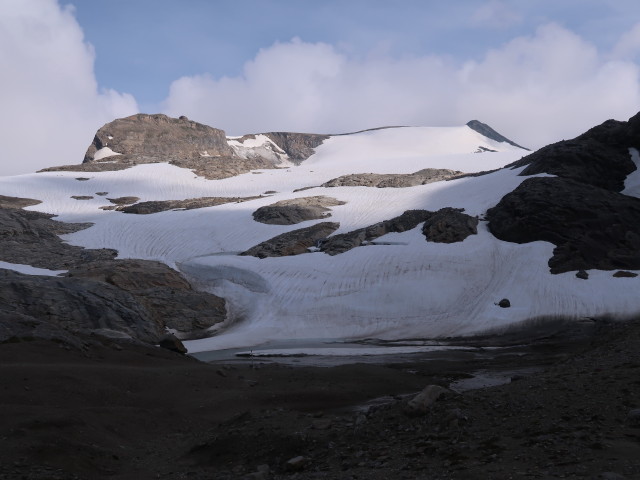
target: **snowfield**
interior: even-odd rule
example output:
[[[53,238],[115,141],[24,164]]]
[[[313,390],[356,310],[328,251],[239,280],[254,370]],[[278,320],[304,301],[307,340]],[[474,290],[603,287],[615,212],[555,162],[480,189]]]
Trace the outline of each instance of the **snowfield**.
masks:
[[[427,243],[419,227],[407,232],[390,234],[376,240],[375,245],[359,247],[334,257],[318,252],[288,257],[259,259],[236,254],[275,236],[323,221],[315,220],[293,225],[268,225],[253,221],[252,214],[257,208],[283,200],[324,194],[347,203],[332,208],[329,221],[340,223],[339,234],[395,217],[410,209],[464,208],[468,215],[480,216],[528,177],[518,177],[519,170],[504,169],[479,177],[467,177],[408,188],[318,187],[323,183],[338,176],[355,173],[412,173],[425,168],[446,168],[470,173],[497,169],[521,158],[527,151],[485,137],[466,126],[441,128],[391,128],[333,137],[323,143],[310,158],[297,167],[282,157],[284,168],[257,171],[221,180],[205,180],[188,170],[165,164],[148,164],[121,171],[96,173],[52,172],[0,178],[0,194],[33,198],[44,202],[29,209],[55,214],[65,222],[93,222],[95,226],[63,237],[69,243],[90,248],[115,248],[121,257],[159,260],[183,272],[195,287],[226,298],[229,318],[213,337],[186,342],[190,352],[255,346],[271,341],[302,339],[431,338],[479,333],[546,316],[564,316],[577,319],[607,314],[623,317],[640,312],[640,278],[615,278],[608,271],[589,271],[588,282],[577,278],[574,273],[551,275],[547,263],[554,246],[543,241],[520,245],[501,241],[492,236],[482,220],[476,234],[457,244]],[[138,215],[99,209],[112,204],[106,199],[134,195],[142,200],[175,200],[203,197],[246,197],[261,195],[260,199],[205,208]],[[280,153],[265,135],[241,143],[236,139],[229,139],[230,146],[251,156],[251,151]],[[638,197],[640,193],[638,170],[629,176],[624,193]],[[511,308],[500,308],[496,304],[502,297],[511,300]],[[629,154],[640,165],[640,155],[634,150]],[[480,146],[497,152],[475,153]],[[92,196],[90,200],[76,200],[71,196]],[[295,193],[301,187],[316,187]]]

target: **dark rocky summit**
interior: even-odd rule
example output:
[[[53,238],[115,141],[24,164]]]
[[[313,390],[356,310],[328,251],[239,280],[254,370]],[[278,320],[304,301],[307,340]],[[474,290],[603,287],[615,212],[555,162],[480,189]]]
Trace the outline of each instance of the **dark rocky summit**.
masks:
[[[333,198],[324,196],[313,196],[280,201],[270,205],[261,207],[252,214],[254,219],[258,222],[267,224],[280,225],[290,225],[299,223],[305,221],[326,218],[331,216],[329,207],[341,205],[346,203]]]
[[[463,175],[463,172],[446,169],[439,169],[427,168],[411,174],[377,174],[369,173],[345,175],[328,181],[320,186],[325,187],[356,186],[362,186],[382,188],[399,188],[423,185],[434,182],[452,179]]]
[[[556,247],[549,264],[552,273],[592,269],[640,269],[640,199],[619,193],[624,187],[624,179],[636,169],[628,149],[640,147],[640,113],[626,122],[610,120],[569,141],[563,141],[543,148],[529,155],[512,165],[513,168],[526,166],[521,175],[547,173],[557,177],[527,179],[517,188],[508,194],[494,207],[488,210],[489,229],[499,239],[519,243],[541,240],[553,243]]]
[[[521,148],[525,150],[530,150],[526,148],[519,145],[505,137],[497,132],[490,126],[477,120],[470,120],[466,125],[470,128],[484,136],[499,142],[504,142],[516,147]],[[487,151],[488,149],[480,147],[482,150]]]
[[[311,226],[291,231],[277,236],[259,244],[240,254],[254,256],[259,258],[274,257],[297,255],[309,252],[309,248],[314,247],[322,240],[339,228],[339,224],[332,222],[321,222]]]

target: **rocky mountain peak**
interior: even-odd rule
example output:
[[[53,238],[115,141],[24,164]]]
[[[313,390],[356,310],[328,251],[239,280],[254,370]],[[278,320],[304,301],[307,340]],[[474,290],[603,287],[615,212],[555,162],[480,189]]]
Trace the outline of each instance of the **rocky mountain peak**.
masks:
[[[530,150],[527,148],[517,144],[509,139],[500,134],[488,125],[477,120],[471,120],[466,124],[468,127],[486,137],[499,142],[504,142],[516,147],[521,148],[525,150]]]
[[[84,157],[84,163],[98,160],[114,154],[131,155],[156,159],[160,161],[175,160],[184,160],[206,156],[213,157],[233,155],[233,151],[227,143],[225,132],[191,120],[184,116],[177,119],[161,114],[137,114],[125,118],[117,119],[105,125],[98,130]],[[111,150],[105,152],[105,147]]]

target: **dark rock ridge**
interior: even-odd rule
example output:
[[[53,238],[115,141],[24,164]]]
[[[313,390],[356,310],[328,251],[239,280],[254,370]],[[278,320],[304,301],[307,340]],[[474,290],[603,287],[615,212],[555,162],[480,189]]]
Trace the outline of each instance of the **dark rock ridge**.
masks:
[[[512,164],[513,168],[526,166],[521,175],[547,173],[558,177],[527,179],[516,189],[508,194],[494,207],[487,212],[490,230],[498,239],[519,243],[541,240],[548,241],[557,246],[549,264],[552,273],[592,269],[640,269],[640,199],[618,193],[623,189],[626,177],[636,169],[629,152],[629,147],[640,148],[640,113],[626,122],[608,120],[572,140],[558,142],[543,148]]]
[[[640,112],[626,122],[613,120],[608,120],[571,140],[565,140],[546,146],[510,165],[514,168],[527,166],[520,175],[524,176],[545,173],[618,192],[623,189],[625,178],[637,168],[630,157],[629,148],[640,149]]]
[[[331,216],[329,207],[341,205],[346,203],[331,197],[321,196],[314,196],[280,201],[270,205],[261,207],[252,213],[254,220],[261,223],[277,225],[290,225],[299,223],[305,221],[326,218]]]
[[[505,137],[497,132],[490,126],[477,120],[471,120],[466,124],[468,127],[486,137],[499,142],[504,142],[516,147],[521,148],[525,150],[530,150],[526,148],[519,145]]]
[[[116,210],[132,214],[150,214],[177,209],[189,210],[220,205],[228,203],[239,203],[263,197],[261,196],[256,196],[254,197],[204,197],[191,199],[179,200],[149,201],[141,202],[116,208]]]
[[[569,179],[548,177],[527,179],[517,188],[502,198],[498,205],[488,210],[487,215],[490,231],[499,239],[517,243],[525,243],[541,240],[551,242],[556,246],[549,264],[552,273],[594,268],[603,270],[622,269],[640,269],[640,199],[628,196]]]
[[[314,247],[322,240],[339,228],[339,224],[332,222],[321,222],[311,226],[295,230],[279,235],[259,244],[240,254],[241,255],[255,256],[259,258],[274,257],[297,255],[309,252],[309,248]]]
[[[399,216],[394,218],[377,223],[373,225],[342,234],[335,235],[320,242],[318,246],[321,251],[330,255],[335,255],[340,254],[362,245],[370,242],[388,233],[395,232],[404,232],[412,229],[429,218],[432,212],[424,210],[408,210]]]
[[[383,188],[393,187],[394,188],[411,187],[454,178],[464,174],[463,172],[446,169],[439,169],[428,168],[409,174],[379,174],[369,173],[345,175],[328,181],[320,186],[325,187],[354,186],[361,186]]]
[[[408,210],[401,215],[392,219],[383,221],[373,225],[343,234],[338,234],[320,242],[319,248],[322,252],[332,255],[343,253],[356,247],[368,244],[387,233],[408,231],[416,227],[424,221],[423,231],[428,241],[439,243],[451,243],[464,240],[467,236],[477,233],[477,219],[463,213],[461,209],[446,207],[436,212],[424,210]]]

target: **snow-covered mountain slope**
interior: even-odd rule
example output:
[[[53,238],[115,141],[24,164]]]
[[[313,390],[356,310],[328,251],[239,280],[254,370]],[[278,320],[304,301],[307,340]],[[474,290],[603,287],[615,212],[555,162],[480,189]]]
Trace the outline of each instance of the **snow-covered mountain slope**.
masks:
[[[286,167],[257,170],[227,178],[208,180],[190,170],[166,163],[139,164],[123,170],[90,172],[56,171],[0,179],[0,194],[40,199],[42,203],[28,208],[54,214],[62,221],[95,223],[92,227],[62,237],[72,245],[118,249],[119,257],[159,260],[184,273],[194,286],[227,299],[228,315],[224,327],[208,338],[187,342],[190,352],[257,345],[267,341],[292,339],[429,338],[480,333],[547,316],[575,318],[608,314],[622,317],[640,312],[640,277],[615,278],[610,271],[589,271],[588,281],[576,277],[574,272],[552,275],[547,264],[555,245],[541,241],[519,244],[498,240],[481,220],[477,233],[458,243],[445,244],[426,241],[420,225],[409,231],[389,233],[368,244],[334,256],[313,250],[301,255],[261,259],[237,254],[271,238],[325,221],[312,220],[292,225],[275,225],[256,222],[251,214],[259,208],[284,200],[324,195],[345,203],[331,207],[329,221],[340,223],[333,235],[355,231],[398,216],[409,209],[434,211],[452,206],[480,219],[506,195],[514,190],[528,177],[518,176],[527,167],[501,168],[520,159],[527,152],[510,143],[493,140],[466,126],[439,128],[399,127],[328,137],[306,160],[293,162],[268,135],[253,136],[243,143],[237,138],[228,139],[229,147],[243,158],[267,153]],[[327,181],[348,174],[410,174],[426,168],[449,169],[469,174],[497,170],[477,177],[472,175],[403,188],[378,188],[357,186],[321,187]],[[206,197],[259,197],[251,200],[188,210],[166,211],[144,216],[106,209],[118,197],[139,197],[139,201],[178,200]],[[624,194],[637,196],[637,179],[630,175]],[[495,304],[504,297],[510,300],[511,308],[501,308]],[[221,158],[202,156],[202,161],[223,162]]]

